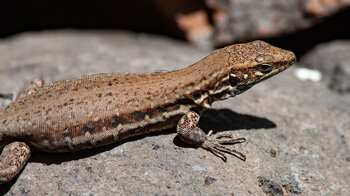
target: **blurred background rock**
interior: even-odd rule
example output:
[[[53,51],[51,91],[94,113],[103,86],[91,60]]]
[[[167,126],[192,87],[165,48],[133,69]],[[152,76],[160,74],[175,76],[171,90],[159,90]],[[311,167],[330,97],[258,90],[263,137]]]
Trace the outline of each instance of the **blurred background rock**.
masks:
[[[277,46],[291,50],[299,57],[313,49],[316,45],[334,40],[350,38],[350,32],[347,27],[350,19],[350,0],[266,0],[262,1],[248,0],[169,0],[118,1],[106,0],[99,1],[89,0],[59,1],[49,1],[39,0],[37,1],[2,1],[0,8],[0,37],[8,37],[22,32],[64,28],[83,29],[121,29],[140,32],[163,35],[190,42],[202,50],[220,47],[234,43],[261,39]],[[308,67],[314,67],[308,62]],[[332,72],[337,72],[332,70],[326,70]]]
[[[134,31],[160,34],[186,40],[201,47],[215,47],[232,43],[257,39],[266,39],[279,38],[275,41],[283,42],[282,45],[287,45],[299,54],[321,41],[326,41],[337,38],[349,38],[349,33],[345,29],[350,17],[350,13],[347,9],[350,5],[350,0],[286,0],[282,1],[272,0],[257,1],[253,0],[171,0],[164,1],[158,0],[128,1],[124,0],[120,1],[104,0],[100,1],[88,0],[58,1],[46,1],[42,0],[32,1],[18,1],[2,1],[0,8],[0,36],[4,37],[25,31],[64,28],[95,29],[125,29]]]

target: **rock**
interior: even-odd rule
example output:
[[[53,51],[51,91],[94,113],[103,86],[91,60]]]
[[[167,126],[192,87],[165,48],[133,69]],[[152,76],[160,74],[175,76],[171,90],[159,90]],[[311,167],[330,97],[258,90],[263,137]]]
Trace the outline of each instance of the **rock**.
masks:
[[[349,93],[350,91],[350,60],[348,63],[344,63],[337,65],[334,69],[330,84],[331,89],[338,91],[340,93]]]
[[[169,0],[165,1],[161,0],[151,0],[154,5],[167,23],[173,25],[173,29],[170,33],[179,37],[185,38],[189,41],[195,44],[200,48],[209,48],[213,46],[212,37],[214,34],[214,30],[213,26],[210,21],[211,19],[204,1],[200,0]]]
[[[189,40],[200,48],[210,48],[248,40],[273,38],[295,32],[315,26],[325,19],[349,8],[350,0],[266,0],[262,1],[252,0],[171,0],[164,1],[160,0],[127,1],[110,1],[106,2],[96,1],[84,1],[83,6],[79,3],[72,4],[61,1],[49,4],[31,1],[2,2],[0,9],[0,20],[1,26],[0,37],[9,36],[24,31],[28,31],[58,28],[102,28],[127,29],[139,32],[156,33]],[[331,30],[318,31],[316,36],[321,38],[330,34],[346,34],[340,30],[335,33],[336,28]],[[341,29],[341,24],[347,23],[348,13],[345,17],[337,16],[340,21],[337,27]]]
[[[300,80],[305,81],[310,81],[317,82],[321,81],[322,77],[322,73],[320,71],[312,69],[306,68],[296,68],[294,73],[296,77]]]
[[[247,158],[246,163],[230,155],[226,163],[208,151],[183,144],[176,135],[175,128],[159,133],[132,138],[116,144],[94,149],[70,153],[54,154],[35,151],[27,164],[16,179],[0,187],[0,195],[173,195],[260,195],[276,193],[286,195],[350,195],[349,175],[350,145],[350,94],[341,95],[330,91],[324,84],[299,81],[293,75],[294,67],[254,87],[250,90],[234,98],[215,103],[213,109],[203,114],[200,125],[204,130],[230,130],[235,137],[245,137],[247,142],[231,147],[246,154]],[[182,68],[193,63],[207,55],[209,51],[204,52],[184,43],[161,37],[123,32],[48,31],[39,33],[27,33],[0,41],[0,92],[6,94],[17,91],[26,82],[41,75],[48,83],[85,74],[108,72],[149,72],[157,70],[170,70]],[[4,99],[0,99],[0,104],[5,105]]]
[[[262,187],[262,190],[265,194],[273,196],[282,196],[283,194],[282,186],[281,186],[277,183],[269,180],[264,177],[260,176],[257,178],[259,183],[259,187]]]
[[[298,31],[302,29],[308,28],[316,24],[323,18],[333,14],[349,6],[350,0],[340,1],[306,0],[301,1],[289,0],[282,1],[270,0],[261,1],[249,0],[242,1],[238,0],[221,1],[219,0],[206,0],[208,6],[214,10],[213,19],[213,23],[215,27],[215,44],[222,44],[244,40],[260,39],[265,38],[269,38],[288,33]]]
[[[349,92],[350,86],[350,55],[349,57],[350,49],[350,41],[342,40],[338,40],[327,43],[324,43],[317,46],[300,59],[300,65],[303,66],[321,71],[323,76],[323,82],[332,89],[337,91],[343,93]]]
[[[204,2],[196,0],[188,1],[167,1],[153,0],[153,2],[163,15],[168,19],[170,24],[175,24],[184,34],[187,39],[198,46],[205,47],[223,45],[244,40],[251,40],[275,37],[308,28],[317,24],[323,19],[340,11],[350,6],[350,0],[340,0],[342,1],[330,0],[326,1],[322,0],[286,0],[282,1],[270,0],[259,1],[253,0],[230,0],[226,1],[218,0],[205,0]]]

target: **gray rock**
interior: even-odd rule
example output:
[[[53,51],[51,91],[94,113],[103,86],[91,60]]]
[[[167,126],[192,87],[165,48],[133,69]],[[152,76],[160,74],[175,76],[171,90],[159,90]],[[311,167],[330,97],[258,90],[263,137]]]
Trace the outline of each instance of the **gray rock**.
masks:
[[[207,4],[217,12],[217,16],[213,18],[216,30],[215,39],[216,44],[221,44],[236,41],[270,37],[283,33],[293,31],[298,28],[309,26],[311,21],[307,18],[304,17],[303,2],[286,0],[285,1],[267,0],[263,1],[245,0],[247,1],[233,0],[224,1],[218,0],[206,0]]]
[[[350,6],[350,0],[333,1],[317,0],[265,0],[261,1],[253,0],[206,0],[202,1],[170,0],[166,1],[158,0],[151,0],[168,25],[174,25],[173,29],[179,29],[183,34],[177,33],[177,36],[183,35],[191,42],[200,47],[210,47],[248,40],[272,38],[309,28],[317,25],[324,19],[342,11]],[[177,31],[172,30],[170,34],[176,34]]]
[[[205,0],[207,6],[213,10],[212,22],[214,27],[212,38],[213,45],[221,45],[234,42],[238,42],[244,40],[261,39],[275,37],[298,31],[317,25],[321,20],[342,10],[350,6],[350,0],[336,1],[308,0],[286,0],[282,1],[274,0],[266,0],[262,1],[250,0],[225,0]]]
[[[340,93],[349,93],[350,91],[350,62],[346,62],[348,63],[343,63],[339,65],[337,65],[334,69],[330,84],[331,89],[333,89],[339,92]]]
[[[349,92],[350,86],[350,55],[349,57],[350,49],[350,41],[342,40],[338,40],[327,43],[321,44],[317,46],[307,54],[300,60],[300,65],[321,71],[323,75],[323,83],[327,84],[330,88],[339,92],[344,93]]]
[[[214,109],[205,113],[200,123],[203,130],[229,130],[237,137],[245,137],[248,142],[232,147],[247,154],[247,161],[243,162],[234,157],[229,157],[226,163],[206,150],[185,145],[176,136],[175,129],[155,134],[133,138],[119,143],[99,148],[71,153],[55,154],[34,152],[24,170],[15,180],[1,186],[0,194],[13,195],[194,195],[260,195],[277,193],[281,195],[350,195],[350,184],[349,163],[350,157],[350,96],[332,93],[326,86],[320,83],[303,82],[295,79],[292,68],[256,86],[250,90],[234,98],[214,104]],[[86,74],[104,72],[140,72],[160,70],[171,70],[184,67],[200,59],[209,53],[198,50],[186,44],[165,38],[125,32],[89,32],[56,31],[52,32],[28,33],[0,41],[0,93],[16,92],[27,81],[39,76],[50,82]],[[4,99],[0,99],[0,104],[5,105]]]

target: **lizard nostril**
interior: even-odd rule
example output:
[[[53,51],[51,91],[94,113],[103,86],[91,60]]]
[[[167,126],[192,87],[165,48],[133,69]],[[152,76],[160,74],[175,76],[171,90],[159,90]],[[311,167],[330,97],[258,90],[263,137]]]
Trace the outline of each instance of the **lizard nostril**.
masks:
[[[236,77],[232,77],[234,76],[230,75],[229,80],[230,85],[233,86],[237,86],[237,85],[239,81],[240,80]]]

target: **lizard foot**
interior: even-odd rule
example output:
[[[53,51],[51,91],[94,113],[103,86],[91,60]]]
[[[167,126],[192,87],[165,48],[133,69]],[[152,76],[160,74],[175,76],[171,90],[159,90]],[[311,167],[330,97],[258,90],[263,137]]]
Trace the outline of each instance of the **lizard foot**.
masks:
[[[219,157],[226,162],[227,158],[224,153],[230,154],[244,161],[246,160],[246,156],[240,152],[226,147],[223,145],[230,144],[244,143],[247,140],[244,138],[240,138],[234,139],[231,133],[227,131],[217,133],[213,135],[211,130],[207,135],[197,126],[200,117],[198,113],[191,111],[184,115],[179,121],[177,127],[177,132],[179,137],[184,141],[189,144],[195,145],[203,148],[210,151],[215,155]]]
[[[211,129],[207,135],[206,140],[202,143],[201,147],[206,149],[210,151],[214,154],[219,157],[224,161],[226,162],[227,158],[224,153],[227,153],[235,156],[243,161],[247,160],[246,159],[246,156],[242,153],[233,149],[228,148],[221,144],[236,144],[245,142],[247,140],[244,138],[233,138],[232,134],[228,131],[216,133],[217,134],[212,135],[213,131]]]
[[[14,178],[21,170],[24,167],[28,160],[31,154],[31,150],[29,146],[26,143],[22,142],[13,142],[7,145],[6,145],[2,151],[0,158],[0,184],[7,182]]]

